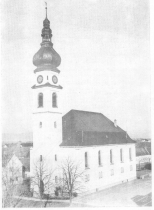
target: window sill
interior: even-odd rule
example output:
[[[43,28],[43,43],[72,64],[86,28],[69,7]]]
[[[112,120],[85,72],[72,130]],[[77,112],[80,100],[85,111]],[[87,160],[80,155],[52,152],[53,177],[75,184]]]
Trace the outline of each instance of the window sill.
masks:
[[[43,106],[39,106],[38,108],[43,108]]]
[[[121,161],[121,163],[124,163],[124,161]]]
[[[85,167],[85,170],[91,169],[89,167]]]
[[[110,163],[110,165],[114,165],[114,163]]]
[[[99,165],[99,167],[103,167],[103,165]]]

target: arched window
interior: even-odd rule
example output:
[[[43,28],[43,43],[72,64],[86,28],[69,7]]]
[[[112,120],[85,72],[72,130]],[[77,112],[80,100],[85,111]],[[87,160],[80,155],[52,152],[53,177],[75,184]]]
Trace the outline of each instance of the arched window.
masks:
[[[57,161],[57,155],[55,155],[55,161]]]
[[[100,167],[102,165],[101,160],[101,151],[99,149],[98,154],[98,163]]]
[[[113,164],[113,159],[112,150],[110,150],[110,163]]]
[[[38,98],[38,107],[43,107],[43,94],[41,93],[39,93]]]
[[[55,107],[53,108],[57,107],[57,97],[56,93],[53,93],[52,96],[52,107]]]
[[[40,155],[40,162],[42,162],[42,155]]]
[[[130,147],[129,149],[129,156],[130,162],[132,159],[132,151]]]
[[[123,161],[123,151],[124,150],[120,149],[120,159],[122,163]]]
[[[85,168],[88,168],[88,154],[89,153],[85,152]]]

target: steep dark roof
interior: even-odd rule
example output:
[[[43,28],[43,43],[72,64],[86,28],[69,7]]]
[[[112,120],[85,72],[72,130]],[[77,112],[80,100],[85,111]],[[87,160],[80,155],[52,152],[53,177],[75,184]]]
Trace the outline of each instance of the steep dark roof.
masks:
[[[135,143],[127,134],[124,130],[122,130],[119,126],[115,127],[114,123],[102,114],[100,113],[91,112],[75,110],[71,110],[65,115],[64,115],[62,120],[63,126],[63,141],[61,145],[62,146],[82,146],[99,145],[114,144],[118,144]]]

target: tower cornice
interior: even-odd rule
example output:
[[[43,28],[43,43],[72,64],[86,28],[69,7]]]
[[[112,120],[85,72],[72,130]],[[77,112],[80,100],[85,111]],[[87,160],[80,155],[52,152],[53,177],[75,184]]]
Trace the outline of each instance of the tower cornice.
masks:
[[[32,86],[32,89],[43,88],[44,87],[48,87],[60,89],[63,89],[63,87],[59,85],[60,86],[52,85],[50,83],[46,83],[42,85],[37,85],[39,86],[36,85]]]

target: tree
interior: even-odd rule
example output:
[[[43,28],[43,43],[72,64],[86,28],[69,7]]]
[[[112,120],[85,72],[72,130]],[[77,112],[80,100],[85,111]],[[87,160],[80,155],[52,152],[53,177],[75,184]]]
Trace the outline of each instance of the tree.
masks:
[[[41,155],[39,159],[34,163],[33,173],[33,177],[31,179],[31,184],[33,188],[35,194],[41,199],[46,198],[48,201],[49,197],[49,194],[51,191],[53,187],[52,177],[53,171],[53,170],[48,167],[49,165],[45,159],[44,157],[43,159]]]
[[[86,171],[81,169],[81,164],[74,161],[68,157],[68,158],[61,163],[60,168],[62,171],[63,176],[62,181],[62,187],[64,191],[68,192],[70,201],[70,205],[72,201],[73,196],[74,197],[78,195],[77,194],[82,192],[84,189],[83,181],[84,179],[84,172]]]

